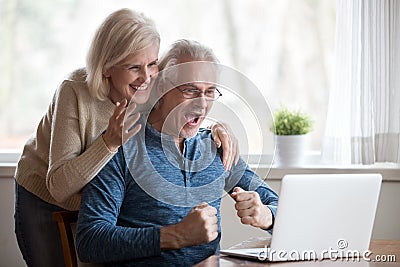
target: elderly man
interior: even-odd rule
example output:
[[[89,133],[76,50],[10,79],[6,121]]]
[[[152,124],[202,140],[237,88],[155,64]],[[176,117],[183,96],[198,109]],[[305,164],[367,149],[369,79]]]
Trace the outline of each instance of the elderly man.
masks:
[[[216,57],[211,50],[196,42],[181,39],[175,43],[159,63],[162,71],[159,75],[158,90],[161,96],[146,121],[143,115],[142,122],[146,124],[142,132],[127,142],[97,176],[83,191],[82,200],[77,229],[77,250],[81,261],[106,262],[114,266],[160,265],[173,266],[181,265],[185,266],[192,265],[218,252],[221,234],[220,223],[220,201],[225,189],[236,201],[235,208],[242,223],[268,230],[272,229],[278,197],[258,176],[253,173],[242,159],[229,172],[224,169],[220,156],[223,151],[212,146],[210,130],[199,128],[214,102],[221,94],[216,86],[218,69]]]

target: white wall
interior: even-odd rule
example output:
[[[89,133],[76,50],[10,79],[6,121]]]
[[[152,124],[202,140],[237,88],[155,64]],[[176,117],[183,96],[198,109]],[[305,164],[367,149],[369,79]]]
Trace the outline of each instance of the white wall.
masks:
[[[15,267],[19,267],[26,266],[18,247],[15,236],[14,231],[14,180],[11,178],[4,178],[0,177],[0,267],[4,267],[8,266]]]

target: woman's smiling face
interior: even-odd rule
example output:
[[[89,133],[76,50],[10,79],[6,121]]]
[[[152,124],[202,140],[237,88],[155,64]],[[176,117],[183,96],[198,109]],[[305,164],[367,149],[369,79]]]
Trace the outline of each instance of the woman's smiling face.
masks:
[[[113,103],[120,102],[125,98],[129,103],[133,96],[133,101],[139,104],[147,102],[151,91],[152,83],[158,72],[158,54],[159,50],[157,46],[151,46],[141,50],[129,56],[120,63],[107,70],[104,74],[109,80],[110,84],[110,90],[109,97]]]

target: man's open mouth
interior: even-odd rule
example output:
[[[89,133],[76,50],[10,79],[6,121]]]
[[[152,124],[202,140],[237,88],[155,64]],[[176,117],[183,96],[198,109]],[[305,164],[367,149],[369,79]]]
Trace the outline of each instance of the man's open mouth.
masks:
[[[185,115],[186,123],[190,126],[194,126],[198,125],[199,122],[202,117],[204,117],[204,113],[198,112],[190,112]]]

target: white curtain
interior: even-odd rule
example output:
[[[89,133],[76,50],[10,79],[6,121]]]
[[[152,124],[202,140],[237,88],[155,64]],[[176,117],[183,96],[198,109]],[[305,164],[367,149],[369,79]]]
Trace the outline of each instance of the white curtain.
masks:
[[[336,36],[333,80],[330,95],[326,129],[322,151],[322,161],[339,164],[372,164],[376,162],[393,162],[400,163],[400,0],[337,0]]]

